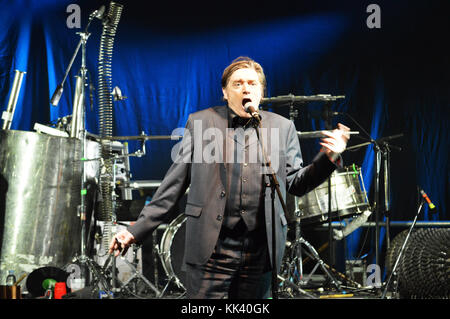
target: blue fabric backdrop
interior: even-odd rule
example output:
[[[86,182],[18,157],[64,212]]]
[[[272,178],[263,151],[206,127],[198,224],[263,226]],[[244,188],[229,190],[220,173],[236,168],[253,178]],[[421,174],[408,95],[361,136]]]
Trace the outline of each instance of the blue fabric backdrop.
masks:
[[[381,29],[371,29],[366,26],[368,1],[348,1],[344,4],[326,0],[317,4],[299,1],[294,4],[279,2],[250,2],[245,6],[236,3],[204,4],[188,3],[146,4],[136,1],[118,1],[125,5],[115,40],[112,69],[113,86],[119,86],[127,99],[114,104],[114,135],[169,135],[175,128],[184,127],[189,113],[223,103],[220,85],[221,72],[236,56],[247,55],[262,63],[267,76],[268,96],[325,94],[346,95],[346,99],[332,104],[332,110],[348,113],[362,125],[374,139],[401,133],[405,137],[391,141],[403,150],[391,152],[392,199],[390,215],[392,220],[410,220],[415,216],[417,205],[417,185],[425,190],[438,208],[438,214],[430,214],[427,207],[418,220],[448,220],[449,190],[449,76],[450,72],[449,55],[442,44],[448,38],[449,22],[443,2],[377,1],[381,9]],[[81,7],[81,29],[86,25],[88,14],[109,1],[62,1],[2,0],[0,15],[0,105],[2,111],[6,108],[15,68],[26,72],[12,127],[18,130],[32,130],[34,123],[48,124],[72,113],[72,101],[76,75],[80,66],[80,57],[77,58],[64,86],[64,91],[59,107],[50,106],[49,99],[61,79],[78,42],[80,28],[68,28],[66,7],[73,3]],[[147,141],[147,156],[131,160],[133,179],[161,179],[171,164],[170,151],[176,141]],[[374,149],[369,145],[353,152],[344,153],[345,166],[354,163],[362,167],[365,186],[372,202],[375,165]],[[87,66],[96,85],[101,23],[97,19],[91,24],[87,52]],[[324,128],[324,121],[311,116],[311,111],[321,110],[323,104],[311,103],[298,108],[300,117],[295,120],[298,130],[307,131]],[[364,246],[361,239],[364,229],[359,229],[347,239],[346,258],[353,258],[362,253],[373,253],[373,245]],[[87,127],[90,132],[98,133],[98,99],[95,91],[94,105],[88,108]],[[301,140],[302,150],[307,163],[319,149],[317,140]],[[348,116],[334,118],[333,125],[340,121],[355,130],[360,130]],[[287,108],[272,108],[274,112],[289,116]],[[349,146],[364,142],[362,138],[354,137]],[[130,152],[140,146],[130,142]]]

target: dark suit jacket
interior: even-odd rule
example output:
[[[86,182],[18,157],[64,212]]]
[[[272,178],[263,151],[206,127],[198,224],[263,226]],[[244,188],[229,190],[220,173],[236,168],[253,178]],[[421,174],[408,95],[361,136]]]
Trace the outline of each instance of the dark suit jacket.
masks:
[[[225,208],[227,193],[234,190],[227,189],[226,180],[227,169],[223,159],[226,159],[226,144],[228,120],[226,105],[210,108],[191,114],[188,119],[184,136],[176,159],[168,171],[150,204],[143,209],[135,224],[128,228],[138,243],[143,241],[164,219],[166,213],[171,210],[189,187],[185,214],[187,216],[186,227],[185,262],[198,265],[205,264],[213,252],[222,224]],[[263,140],[264,147],[273,165],[284,200],[287,191],[294,195],[300,196],[311,190],[323,182],[333,171],[336,167],[324,153],[319,153],[310,165],[304,167],[296,129],[293,122],[275,113],[260,111],[262,129],[267,133]],[[275,202],[275,217],[277,258],[277,269],[279,269],[284,251],[287,232],[287,222],[278,197]],[[265,187],[265,219],[269,252],[272,260],[272,216],[271,187]],[[202,152],[208,153],[213,148],[217,149],[213,153],[217,160],[211,162],[210,158],[198,162]],[[267,175],[264,182],[270,183]]]

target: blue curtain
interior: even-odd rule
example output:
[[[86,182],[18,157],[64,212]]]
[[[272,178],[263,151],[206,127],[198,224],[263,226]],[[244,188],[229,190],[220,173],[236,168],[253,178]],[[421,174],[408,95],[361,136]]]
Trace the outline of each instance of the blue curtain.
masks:
[[[225,4],[207,10],[188,4],[176,5],[164,4],[145,6],[136,1],[123,1],[124,8],[115,39],[112,68],[113,87],[118,85],[127,99],[114,103],[114,135],[169,135],[177,128],[184,127],[189,113],[223,103],[220,82],[223,69],[235,58],[241,55],[250,56],[262,64],[268,80],[268,96],[325,94],[346,95],[345,99],[332,104],[333,110],[350,114],[374,139],[402,133],[403,137],[392,141],[401,151],[391,151],[391,209],[389,215],[392,220],[411,220],[416,214],[418,185],[425,190],[438,208],[434,215],[426,207],[418,220],[448,220],[449,188],[448,152],[449,148],[449,57],[441,43],[448,37],[449,22],[439,2],[414,4],[404,1],[379,1],[382,25],[380,29],[369,29],[366,23],[368,3],[358,1],[336,4],[332,1],[321,2],[317,6],[308,2],[260,4],[251,11],[235,11]],[[16,130],[32,130],[35,123],[50,124],[71,113],[75,79],[80,67],[80,55],[76,59],[65,84],[62,99],[56,108],[48,101],[62,78],[79,39],[76,33],[84,28],[89,14],[102,5],[109,6],[107,1],[21,1],[1,1],[0,24],[0,107],[6,109],[15,69],[26,71],[12,126]],[[171,162],[170,151],[176,141],[147,141],[147,156],[131,160],[133,179],[162,179]],[[366,190],[373,202],[375,155],[372,145],[343,154],[345,165],[355,164],[361,167]],[[99,44],[102,27],[100,20],[94,20],[91,25],[87,49],[87,64],[93,84],[97,85]],[[310,115],[324,107],[320,102],[299,106],[299,117],[294,119],[298,130],[309,131],[325,128],[324,120]],[[347,238],[347,258],[356,258],[361,253],[373,253],[373,247],[361,246],[364,229],[360,229]],[[98,133],[98,99],[94,90],[94,103],[88,107],[86,120],[88,131]],[[81,9],[81,28],[68,28],[68,4],[78,4]],[[300,141],[306,162],[310,161],[319,148],[318,141]],[[333,126],[339,121],[356,130],[361,130],[348,116],[333,118]],[[274,112],[290,117],[287,108],[270,108]],[[352,139],[349,145],[365,142],[363,134]],[[140,147],[136,142],[129,142],[130,152]],[[383,229],[379,246],[385,241]]]

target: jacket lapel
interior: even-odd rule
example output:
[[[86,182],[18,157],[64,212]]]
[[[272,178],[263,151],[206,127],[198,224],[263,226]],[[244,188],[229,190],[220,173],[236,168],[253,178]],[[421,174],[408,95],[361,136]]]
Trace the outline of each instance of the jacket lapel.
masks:
[[[213,118],[213,122],[214,128],[219,130],[221,133],[222,139],[217,138],[215,139],[216,147],[219,151],[219,157],[220,161],[216,164],[219,165],[220,177],[223,185],[226,190],[227,188],[227,180],[226,175],[227,177],[225,161],[227,155],[226,150],[227,129],[228,125],[228,115],[227,106],[221,106],[213,108],[215,112]]]

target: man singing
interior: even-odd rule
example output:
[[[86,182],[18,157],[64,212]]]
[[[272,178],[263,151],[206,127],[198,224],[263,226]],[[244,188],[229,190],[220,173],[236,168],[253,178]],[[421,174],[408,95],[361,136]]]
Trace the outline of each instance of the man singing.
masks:
[[[217,106],[190,114],[186,126],[186,132],[181,143],[182,149],[178,154],[150,203],[143,209],[135,224],[116,234],[110,245],[110,253],[119,254],[119,249],[125,251],[132,243],[140,243],[155,230],[189,187],[185,212],[186,222],[185,262],[187,298],[228,298],[251,299],[270,297],[271,275],[273,269],[279,270],[284,251],[287,231],[287,223],[279,196],[275,196],[275,220],[272,220],[272,193],[270,173],[274,172],[284,201],[286,191],[297,196],[302,196],[326,180],[337,166],[335,162],[346,148],[349,128],[341,124],[321,140],[322,149],[308,166],[304,166],[296,129],[292,121],[271,112],[257,110],[266,88],[266,79],[261,65],[248,57],[238,57],[224,70],[221,81],[223,96],[228,106]],[[275,226],[276,264],[272,263],[272,222]],[[248,110],[257,111],[252,116]]]

